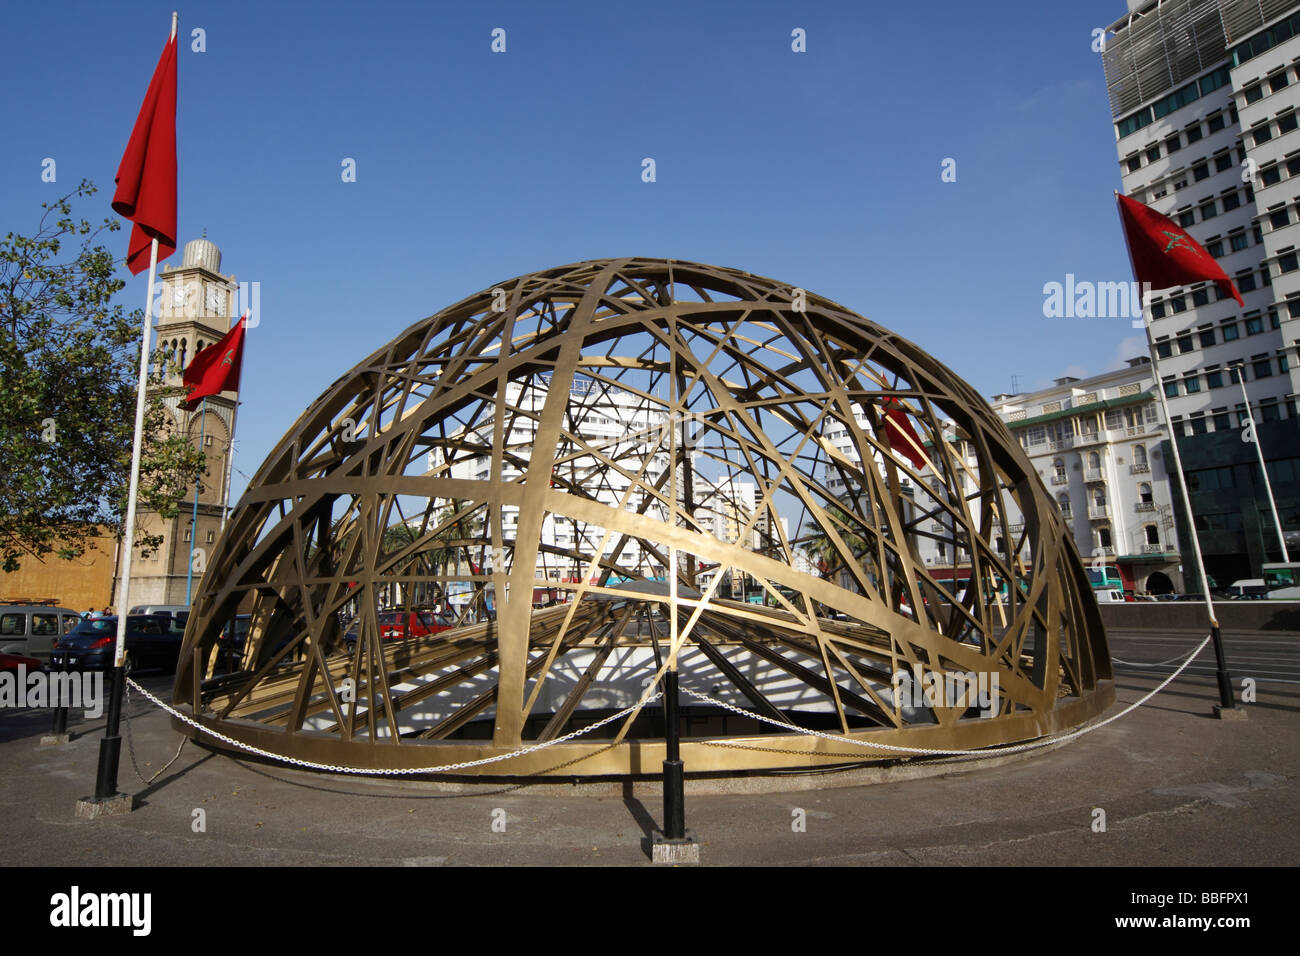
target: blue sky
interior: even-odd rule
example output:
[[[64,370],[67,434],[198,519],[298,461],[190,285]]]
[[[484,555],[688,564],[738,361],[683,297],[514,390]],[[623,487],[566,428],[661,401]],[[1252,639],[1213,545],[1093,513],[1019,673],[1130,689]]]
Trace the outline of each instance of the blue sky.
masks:
[[[261,320],[246,348],[233,497],[302,410],[346,370],[414,321],[515,275],[584,259],[633,255],[679,258],[741,268],[825,295],[921,344],[985,394],[1044,385],[1059,375],[1101,373],[1145,348],[1125,319],[1046,319],[1042,286],[1071,274],[1098,282],[1132,279],[1111,194],[1120,179],[1100,60],[1090,34],[1124,14],[1124,1],[976,3],[555,2],[550,3],[190,3],[181,8],[178,128],[181,243],[206,231],[224,252],[223,271],[261,284]],[[171,3],[53,3],[8,8],[0,55],[10,107],[6,148],[0,152],[0,229],[30,233],[45,202],[89,177],[101,191],[77,211],[91,218],[109,215],[113,176],[170,23]],[[129,281],[122,301],[137,309],[144,296],[144,276]],[[806,30],[807,53],[791,52],[791,30]],[[655,158],[657,182],[641,182],[642,158]],[[57,183],[40,181],[45,157],[57,160]],[[491,53],[491,30],[506,30],[506,53]],[[341,181],[343,158],[356,159],[356,183]],[[956,159],[956,182],[940,181],[943,159]],[[206,52],[189,49],[195,27],[205,30]]]

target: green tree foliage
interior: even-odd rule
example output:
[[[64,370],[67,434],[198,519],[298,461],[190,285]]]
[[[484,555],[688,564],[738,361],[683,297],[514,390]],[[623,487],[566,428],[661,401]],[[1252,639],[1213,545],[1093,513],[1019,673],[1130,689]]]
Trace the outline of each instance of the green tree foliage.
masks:
[[[26,559],[77,558],[103,527],[120,536],[125,515],[134,428],[142,310],[126,313],[114,298],[126,283],[116,276],[113,253],[97,242],[101,234],[121,229],[116,218],[96,224],[72,216],[72,202],[96,193],[94,185],[84,180],[72,193],[47,205],[33,236],[10,233],[0,242],[0,561],[5,571],[16,570]],[[165,361],[155,352],[147,409],[138,510],[156,511],[166,519],[176,516],[179,501],[204,469],[203,453],[184,439],[163,399],[183,390],[164,386]],[[137,533],[136,542],[146,554],[161,544],[161,536]]]

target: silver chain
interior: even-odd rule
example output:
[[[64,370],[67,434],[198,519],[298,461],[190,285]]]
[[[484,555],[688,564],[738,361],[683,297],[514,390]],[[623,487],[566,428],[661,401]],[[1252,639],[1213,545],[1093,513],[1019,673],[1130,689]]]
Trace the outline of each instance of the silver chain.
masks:
[[[244,743],[205,726],[170,706],[128,678],[127,683],[162,709],[193,728],[244,751],[297,766],[340,773],[378,775],[405,775],[449,772],[499,762],[546,749],[588,733],[619,719],[653,702],[661,696],[660,691],[618,712],[563,736],[536,744],[508,753],[475,760],[424,768],[363,768],[326,764],[278,754]]]
[[[1180,674],[1212,639],[1208,634],[1201,643],[1174,672],[1167,677],[1160,685],[1118,714],[1086,727],[1054,737],[1047,737],[1026,744],[998,746],[974,750],[957,750],[909,747],[862,740],[816,731],[773,719],[712,698],[688,688],[682,688],[685,692],[698,699],[759,721],[807,735],[859,747],[929,755],[970,755],[993,756],[1037,749],[1073,739],[1098,729],[1125,716],[1142,705],[1161,691]],[[741,746],[725,742],[712,741],[717,746]]]
[[[663,693],[657,690],[653,695],[599,721],[563,736],[504,754],[468,761],[431,767],[407,769],[393,768],[360,768],[321,763],[278,754],[244,743],[205,726],[165,703],[127,677],[126,683],[162,709],[189,726],[243,751],[297,766],[340,773],[379,775],[402,775],[450,772],[500,762],[542,750],[576,738],[626,716],[658,699]],[[1159,693],[1181,673],[1212,639],[1208,634],[1175,671],[1166,677],[1157,687],[1117,714],[1086,727],[1053,737],[1047,737],[1029,743],[968,750],[921,748],[866,741],[804,728],[755,713],[687,688],[681,688],[685,693],[718,707],[785,730],[866,749],[877,749],[916,754],[953,756],[968,755],[991,756],[1029,751],[1074,739],[1096,730],[1131,713]],[[712,745],[742,747],[723,741],[708,741]]]

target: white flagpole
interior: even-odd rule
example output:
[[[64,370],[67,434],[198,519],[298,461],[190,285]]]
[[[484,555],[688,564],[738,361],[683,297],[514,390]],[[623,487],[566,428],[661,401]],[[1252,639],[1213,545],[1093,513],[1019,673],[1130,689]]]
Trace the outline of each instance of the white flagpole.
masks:
[[[1175,426],[1170,415],[1163,382],[1159,373],[1158,356],[1147,308],[1147,291],[1144,283],[1141,298],[1141,318],[1148,347],[1155,388],[1169,434],[1169,439],[1174,460],[1173,477],[1182,502],[1202,590],[1216,656],[1216,675],[1221,703],[1214,708],[1217,716],[1244,716],[1245,712],[1236,706],[1222,642],[1220,627],[1212,598],[1181,459]],[[1140,281],[1122,209],[1116,191],[1117,207],[1134,278]]]
[[[125,676],[123,672],[127,620],[130,608],[130,580],[133,551],[140,463],[143,434],[152,324],[152,299],[157,270],[159,244],[156,237],[151,240],[150,264],[142,331],[135,425],[127,507],[121,552],[121,572],[117,611],[117,627],[114,646],[114,664],[105,732],[100,745],[94,801],[101,802],[116,798],[120,745],[119,729]],[[173,11],[170,43],[176,39],[178,23],[177,13]]]
[[[158,241],[155,237],[152,241],[149,275],[142,332],[135,425],[126,518],[124,527],[122,561],[117,611],[118,615],[114,654],[114,667],[122,667],[124,662],[126,625],[130,604],[130,578],[133,554],[136,511],[146,400],[146,393],[152,324],[152,296],[156,275],[158,251]]]
[[[1244,363],[1227,366],[1230,371],[1236,371],[1243,398],[1246,419],[1249,424],[1250,440],[1255,444],[1263,481],[1266,489],[1284,563],[1291,563],[1280,518],[1273,494],[1257,429],[1257,424],[1253,417],[1247,392],[1245,388],[1245,374]]]

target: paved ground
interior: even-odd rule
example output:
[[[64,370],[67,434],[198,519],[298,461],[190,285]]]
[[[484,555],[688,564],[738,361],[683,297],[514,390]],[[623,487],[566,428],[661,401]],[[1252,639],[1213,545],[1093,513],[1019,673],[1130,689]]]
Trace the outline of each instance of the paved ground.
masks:
[[[1300,634],[1228,634],[1228,652],[1233,678],[1256,677],[1258,698],[1245,722],[1215,721],[1213,670],[1198,665],[1142,709],[1070,744],[992,767],[965,763],[927,779],[851,786],[835,775],[789,778],[784,792],[691,794],[687,802],[687,825],[698,834],[705,865],[767,864],[778,865],[1296,865],[1300,852]],[[126,816],[90,821],[74,818],[74,802],[91,791],[104,720],[73,722],[74,741],[58,748],[37,746],[50,721],[47,711],[0,710],[0,862],[9,865],[322,865],[649,864],[642,843],[661,815],[659,784],[463,788],[424,783],[329,777],[237,760],[186,742],[179,758],[151,787],[139,782],[124,747],[120,785],[137,796],[137,810]],[[140,769],[150,776],[172,756],[179,739],[164,716],[137,699],[128,707]],[[1162,661],[1195,646],[1200,637],[1189,634],[1111,634],[1114,655],[1128,662]],[[1135,701],[1171,669],[1117,665],[1119,705]],[[165,691],[171,679],[160,675],[141,679],[154,691]],[[1093,832],[1094,810],[1105,810],[1106,832]],[[206,832],[194,832],[197,809],[205,816]],[[807,824],[803,833],[791,826],[800,815]],[[1208,647],[1199,660],[1214,661]]]

